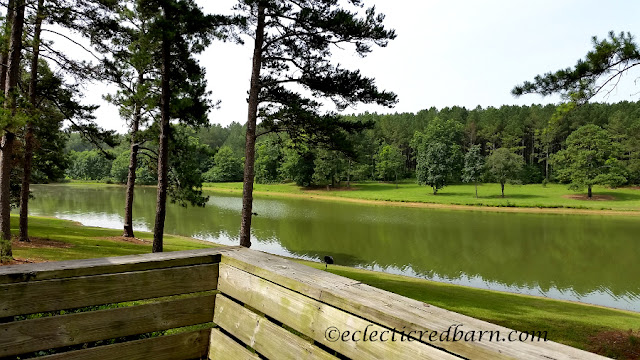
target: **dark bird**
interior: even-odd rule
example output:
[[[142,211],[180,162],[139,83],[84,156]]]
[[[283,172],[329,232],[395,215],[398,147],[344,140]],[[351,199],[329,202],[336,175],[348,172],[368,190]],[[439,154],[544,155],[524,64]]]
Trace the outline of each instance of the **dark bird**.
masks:
[[[256,212],[252,212],[253,217],[254,216],[258,216],[258,213]]]
[[[324,261],[323,261],[325,264],[325,271],[327,268],[328,264],[334,264],[334,260],[332,256],[324,256]]]

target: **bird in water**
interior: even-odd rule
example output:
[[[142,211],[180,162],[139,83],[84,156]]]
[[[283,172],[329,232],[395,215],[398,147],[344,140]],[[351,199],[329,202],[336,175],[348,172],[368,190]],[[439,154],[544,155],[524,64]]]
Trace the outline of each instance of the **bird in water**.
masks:
[[[334,260],[332,256],[324,256],[324,261],[323,261],[325,264],[325,271],[327,268],[329,263],[330,264],[334,264]]]

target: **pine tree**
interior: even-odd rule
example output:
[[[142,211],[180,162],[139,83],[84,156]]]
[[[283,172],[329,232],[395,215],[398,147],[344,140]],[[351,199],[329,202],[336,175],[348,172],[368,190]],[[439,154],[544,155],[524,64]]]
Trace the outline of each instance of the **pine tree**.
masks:
[[[15,134],[20,118],[18,114],[18,82],[20,75],[20,64],[22,56],[22,40],[25,9],[26,5],[25,0],[16,0],[12,8],[8,9],[12,22],[9,43],[7,64],[6,83],[4,91],[4,109],[2,125],[3,134],[0,146],[0,258],[12,258],[11,243],[10,213],[11,207],[11,195],[10,182]]]
[[[193,55],[202,52],[215,36],[222,36],[236,20],[221,16],[205,15],[193,0],[155,0],[151,1],[137,0],[138,7],[142,17],[150,19],[149,36],[156,45],[155,57],[158,61],[154,67],[160,71],[160,91],[158,131],[158,144],[157,159],[158,185],[154,234],[153,252],[162,252],[167,197],[172,182],[169,175],[171,140],[176,138],[172,133],[171,119],[176,119],[185,125],[197,127],[208,123],[207,114],[211,105],[207,98],[206,83],[203,70]],[[197,188],[191,187],[180,189],[179,194],[195,204],[202,204],[205,200]]]
[[[560,94],[567,100],[579,104],[583,104],[587,102],[599,93],[612,91],[620,78],[629,70],[640,64],[640,49],[631,34],[622,32],[617,36],[612,30],[606,39],[592,38],[593,49],[587,53],[584,59],[579,60],[574,67],[551,72],[536,76],[533,81],[527,81],[521,85],[516,86],[511,92],[516,96],[520,96],[524,94],[537,93],[543,95]]]
[[[363,77],[359,71],[351,71],[332,64],[330,60],[334,47],[351,44],[359,56],[364,56],[371,51],[372,44],[385,47],[388,41],[395,38],[395,32],[386,30],[382,24],[384,16],[376,14],[373,8],[367,10],[363,19],[356,12],[343,9],[337,0],[309,0],[297,1],[275,0],[240,0],[236,8],[246,16],[249,24],[247,31],[254,39],[253,61],[249,94],[243,190],[243,200],[240,245],[250,247],[250,233],[252,210],[252,196],[255,173],[255,145],[257,136],[278,132],[286,132],[293,142],[307,142],[313,144],[328,144],[331,149],[345,143],[346,133],[363,129],[367,126],[361,123],[345,121],[334,112],[322,112],[320,98],[330,99],[340,111],[350,105],[360,102],[392,106],[396,101],[395,94],[378,90],[373,79]],[[353,0],[351,4],[362,7],[360,0]],[[258,132],[258,117],[261,121]]]

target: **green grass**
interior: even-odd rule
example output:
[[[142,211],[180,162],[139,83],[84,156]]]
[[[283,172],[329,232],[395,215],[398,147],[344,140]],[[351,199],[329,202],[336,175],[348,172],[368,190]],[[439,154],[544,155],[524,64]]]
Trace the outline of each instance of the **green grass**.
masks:
[[[30,217],[29,226],[29,237],[48,239],[70,244],[69,248],[53,247],[31,248],[13,248],[14,257],[25,259],[31,259],[53,261],[128,255],[151,252],[151,241],[147,244],[140,244],[110,240],[109,237],[118,237],[122,235],[122,230],[118,230],[88,227],[69,221],[51,218],[35,217]],[[169,235],[164,236],[164,251],[174,251],[213,247],[215,244],[184,237]],[[152,233],[136,232],[136,236],[141,239],[153,240]],[[12,233],[17,233],[18,217],[11,215]]]
[[[339,266],[331,266],[329,271],[376,287],[443,308],[521,331],[548,331],[548,339],[583,349],[589,348],[589,337],[605,331],[640,329],[640,313],[636,313],[574,303],[472,288],[435,282],[408,277]],[[151,244],[136,244],[106,239],[108,237],[120,236],[122,231],[89,227],[85,227],[73,222],[49,218],[31,217],[30,222],[30,233],[32,237],[44,238],[69,244],[71,248],[14,248],[14,254],[17,258],[46,260],[51,261],[103,257],[147,253],[151,251]],[[185,250],[210,247],[214,245],[189,238],[165,235],[165,251]],[[317,268],[324,268],[323,264],[297,260],[298,262]],[[137,236],[143,239],[152,239],[151,233],[137,232]],[[12,217],[12,224],[17,225],[17,217]]]
[[[587,193],[568,190],[567,185],[557,184],[549,184],[545,187],[539,184],[525,185],[513,185],[507,184],[505,188],[505,198],[501,197],[500,184],[483,184],[478,186],[479,199],[475,199],[475,189],[473,185],[450,185],[440,190],[437,195],[433,195],[430,187],[420,186],[412,182],[405,181],[400,183],[397,189],[395,185],[390,183],[366,182],[352,184],[352,190],[341,189],[328,191],[323,189],[307,190],[292,184],[255,184],[255,191],[262,193],[308,195],[320,195],[341,198],[402,202],[413,202],[462,205],[512,207],[592,209],[601,210],[621,210],[640,211],[640,189],[627,188],[613,189],[597,186],[593,190],[595,196],[603,195],[613,197],[613,200],[592,200],[570,199],[564,196],[580,195]],[[207,190],[227,192],[242,192],[242,183],[208,183],[203,187]]]
[[[449,310],[520,331],[548,331],[548,339],[583,349],[588,348],[590,337],[607,330],[619,330],[640,329],[640,314],[636,313],[564,301],[551,300],[537,297],[506,293],[447,284],[402,276],[332,265],[328,271],[379,288]],[[307,261],[295,260],[297,262],[323,270],[325,265]]]

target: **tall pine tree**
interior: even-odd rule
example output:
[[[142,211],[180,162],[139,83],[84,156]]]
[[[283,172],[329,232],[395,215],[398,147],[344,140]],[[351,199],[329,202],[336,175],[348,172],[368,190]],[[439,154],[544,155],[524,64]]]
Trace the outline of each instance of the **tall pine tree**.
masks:
[[[332,100],[339,111],[359,102],[392,106],[397,101],[395,94],[378,90],[373,79],[362,76],[358,70],[352,71],[330,63],[332,51],[338,47],[352,45],[357,55],[364,56],[370,52],[373,45],[386,46],[388,41],[395,38],[395,31],[384,29],[383,22],[384,16],[376,14],[373,8],[367,10],[364,18],[358,15],[357,9],[363,7],[360,0],[349,1],[356,9],[352,11],[342,8],[337,0],[306,0],[298,1],[276,0],[240,0],[235,8],[248,18],[247,33],[254,38],[253,60],[248,105],[242,215],[240,242],[241,246],[250,247],[250,233],[252,210],[256,137],[267,133],[286,132],[294,142],[322,143],[335,148],[346,143],[346,133],[362,129],[365,124],[343,120],[336,112],[322,110],[322,102],[316,99],[322,98]],[[258,118],[262,121],[258,129]]]
[[[150,40],[157,44],[154,55],[157,60],[155,67],[160,73],[160,93],[158,131],[158,184],[154,233],[153,252],[163,252],[163,236],[166,211],[166,203],[172,182],[169,175],[171,141],[177,139],[172,133],[171,121],[176,120],[185,125],[196,127],[208,124],[207,116],[211,103],[207,98],[206,83],[204,71],[194,56],[204,50],[214,38],[224,36],[233,20],[223,16],[205,15],[193,0],[155,0],[151,1],[137,0],[137,6],[143,18],[150,19],[149,32]],[[202,192],[193,185],[188,188],[175,189],[174,193],[196,204],[203,204]]]

